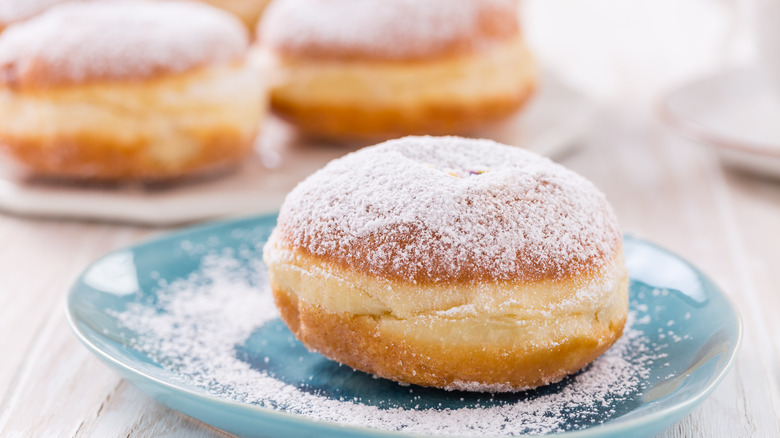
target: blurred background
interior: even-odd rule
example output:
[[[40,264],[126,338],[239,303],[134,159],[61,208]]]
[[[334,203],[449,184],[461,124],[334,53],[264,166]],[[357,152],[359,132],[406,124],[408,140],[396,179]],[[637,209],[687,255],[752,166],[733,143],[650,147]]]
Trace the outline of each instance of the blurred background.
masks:
[[[780,226],[780,2],[772,0],[526,0],[521,3],[522,34],[540,69],[540,86],[525,108],[504,122],[479,130],[480,135],[540,152],[587,177],[608,196],[626,233],[658,243],[687,259],[710,276],[732,298],[743,317],[745,335],[736,365],[726,379],[696,411],[659,437],[772,437],[780,434],[780,321],[775,315],[780,306]],[[159,184],[51,181],[7,171],[0,176],[0,316],[0,395],[0,436],[224,436],[220,432],[161,406],[122,380],[88,353],[69,332],[61,307],[69,287],[85,267],[101,254],[203,220],[277,211],[286,193],[300,180],[334,158],[371,143],[365,140],[327,141],[306,137],[271,111],[248,159],[235,169],[209,178]],[[266,1],[208,0],[210,4],[234,12],[253,34]],[[46,0],[0,2],[0,15],[44,4]]]

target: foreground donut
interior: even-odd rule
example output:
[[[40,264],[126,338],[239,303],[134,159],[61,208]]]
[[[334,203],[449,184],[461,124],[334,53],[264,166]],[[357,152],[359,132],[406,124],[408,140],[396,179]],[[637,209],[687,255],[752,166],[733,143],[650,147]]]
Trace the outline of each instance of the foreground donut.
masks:
[[[306,133],[316,136],[332,138],[388,137],[410,134],[447,134],[464,132],[513,113],[525,102],[534,88],[535,78],[534,66],[521,36],[516,0],[337,0],[325,2],[310,0],[277,0],[271,4],[262,19],[258,31],[260,44],[278,58],[284,81],[272,90],[272,107]]]
[[[300,184],[289,194],[280,211],[277,226],[263,251],[280,315],[294,334],[309,348],[354,368],[393,380],[449,389],[496,392],[521,390],[555,382],[587,365],[619,339],[626,319],[628,278],[623,259],[621,231],[604,196],[588,180],[536,154],[485,140],[471,140],[455,137],[407,137],[364,149],[333,161]]]
[[[111,2],[70,3],[56,7],[26,22],[10,26],[0,37],[0,150],[31,173],[50,177],[101,180],[160,180],[213,171],[235,165],[250,151],[264,108],[265,91],[256,68],[247,58],[248,36],[244,27],[231,15],[209,6],[190,2]]]

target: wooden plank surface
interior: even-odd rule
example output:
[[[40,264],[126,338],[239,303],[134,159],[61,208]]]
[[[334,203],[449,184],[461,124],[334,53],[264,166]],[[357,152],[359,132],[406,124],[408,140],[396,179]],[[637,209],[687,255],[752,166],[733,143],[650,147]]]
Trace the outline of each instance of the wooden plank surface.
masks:
[[[727,378],[699,408],[660,437],[780,437],[780,307],[780,183],[735,172],[722,167],[711,149],[679,138],[659,123],[652,112],[653,102],[674,80],[717,64],[717,41],[693,64],[685,64],[685,52],[705,44],[682,41],[680,54],[663,56],[665,63],[679,62],[678,68],[660,73],[643,69],[648,63],[630,63],[631,45],[623,44],[624,55],[600,56],[613,65],[585,65],[564,75],[574,84],[590,87],[591,95],[601,98],[604,106],[574,150],[558,160],[589,178],[609,196],[625,231],[658,243],[696,264],[733,299],[743,317],[745,337],[737,362]],[[80,345],[67,326],[64,313],[65,298],[70,284],[87,264],[107,251],[140,241],[165,230],[123,225],[0,216],[0,437],[80,436],[89,437],[225,437],[223,433],[160,405],[125,382]],[[538,15],[535,37],[541,43],[554,32],[544,29],[556,12],[578,10],[565,21],[568,26],[585,25],[619,3],[606,0],[588,1],[589,7],[575,5],[585,0],[549,0],[532,2],[531,11]],[[707,1],[636,1],[634,11],[618,10],[638,20],[637,12],[664,7],[679,14],[669,29],[695,33],[697,27],[717,38],[713,22],[724,19],[720,11],[697,23],[695,16],[705,9]],[[546,59],[549,63],[586,62],[579,47],[549,44]],[[572,36],[588,28],[556,28],[554,33]],[[631,32],[631,26],[611,18],[616,30]],[[687,24],[676,7],[689,3]],[[599,43],[598,38],[582,33],[584,41]],[[661,20],[662,12],[647,18]],[[652,22],[640,31],[652,29]]]
[[[695,262],[734,299],[744,317],[745,337],[739,360],[728,377],[699,409],[661,436],[668,437],[706,437],[777,436],[778,426],[778,323],[775,313],[779,303],[777,262],[780,250],[777,220],[780,216],[780,184],[724,170],[709,149],[677,138],[643,116],[605,110],[598,119],[597,127],[562,162],[593,180],[608,195],[626,231],[650,239]],[[0,383],[5,394],[0,411],[0,436],[222,436],[223,434],[164,407],[127,385],[79,344],[66,325],[63,307],[68,285],[85,265],[106,251],[135,242],[160,230],[127,226],[6,218],[0,222],[0,235],[6,238],[0,261],[6,269],[0,279],[0,306],[3,334],[1,348],[8,353],[0,366]]]

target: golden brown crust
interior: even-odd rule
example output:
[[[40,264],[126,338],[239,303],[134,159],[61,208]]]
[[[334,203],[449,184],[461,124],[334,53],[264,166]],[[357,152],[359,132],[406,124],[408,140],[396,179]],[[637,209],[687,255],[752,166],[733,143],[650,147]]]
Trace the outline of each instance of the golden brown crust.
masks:
[[[418,105],[413,108],[395,107],[360,107],[348,104],[344,105],[304,104],[285,99],[283,95],[272,92],[271,105],[277,114],[294,124],[304,133],[313,137],[320,137],[330,139],[371,139],[388,138],[418,134],[439,135],[465,133],[510,116],[523,107],[533,94],[534,86],[529,85],[523,94],[505,96],[480,102],[452,102],[431,103]]]
[[[340,254],[333,253],[321,255],[314,254],[309,247],[316,246],[316,242],[298,246],[293,244],[291,235],[306,232],[299,228],[291,228],[287,223],[281,222],[277,228],[275,235],[279,246],[303,258],[338,267],[343,270],[369,271],[387,280],[398,282],[405,282],[416,285],[445,284],[474,284],[493,278],[493,267],[481,265],[465,258],[455,272],[444,255],[436,252],[436,248],[431,248],[418,258],[407,258],[408,265],[419,264],[427,260],[433,269],[425,272],[417,271],[413,276],[408,273],[405,266],[395,266],[391,264],[376,266],[369,266],[369,256],[380,251],[382,246],[392,241],[400,247],[411,246],[417,237],[433,231],[417,229],[412,225],[405,225],[409,235],[400,239],[399,234],[377,233],[352,244],[348,253]],[[561,278],[562,276],[579,275],[586,276],[597,272],[599,268],[615,257],[614,253],[599,251],[590,253],[588,258],[574,256],[568,262],[560,265],[556,271],[551,271],[548,266],[549,260],[540,259],[531,249],[518,253],[515,263],[516,279],[526,281],[541,281]],[[622,254],[622,242],[619,230],[615,229],[613,238],[605,246]],[[333,229],[327,239],[331,241],[338,241],[344,235]],[[603,214],[608,214],[605,208]]]
[[[342,314],[328,312],[307,303],[272,282],[275,300],[283,320],[299,340],[310,349],[317,351],[327,357],[360,370],[393,380],[447,389],[468,389],[472,383],[478,388],[503,391],[527,389],[555,382],[581,369],[607,350],[621,336],[625,321],[625,312],[616,320],[594,323],[590,331],[571,334],[562,342],[550,348],[541,341],[537,348],[528,345],[519,349],[508,348],[502,343],[475,345],[453,343],[451,339],[443,339],[439,342],[424,342],[414,339],[415,333],[406,330],[406,336],[399,336],[397,332],[383,330],[382,316]],[[517,332],[522,333],[525,329],[518,325]]]
[[[0,135],[0,150],[23,170],[38,176],[60,179],[103,181],[125,181],[129,180],[150,181],[158,181],[209,173],[236,165],[251,151],[253,142],[251,138],[244,138],[233,132],[214,132],[212,136],[200,139],[191,145],[194,150],[186,159],[169,162],[162,162],[154,157],[155,142],[128,144],[124,143],[108,144],[105,138],[94,139],[84,136],[77,138],[62,138],[52,142],[20,140]]]
[[[307,246],[292,246],[290,236],[285,236],[285,230],[295,234],[301,230],[287,230],[287,223],[280,223],[272,239],[279,251],[289,252],[298,260],[315,265],[333,267],[345,272],[371,272],[385,280],[417,286],[439,285],[478,284],[483,281],[491,281],[493,272],[491,266],[482,266],[467,259],[463,260],[459,270],[455,272],[442,254],[437,254],[434,247],[419,259],[407,257],[407,264],[412,265],[427,261],[434,267],[431,272],[419,272],[410,278],[404,267],[394,267],[390,264],[379,266],[368,266],[369,255],[382,250],[382,246],[399,235],[378,235],[369,236],[350,246],[350,252],[343,257],[336,254],[315,255]],[[575,258],[564,264],[555,272],[550,272],[545,261],[529,251],[525,254],[519,254],[516,261],[516,280],[532,282],[549,281],[575,275],[585,279],[597,274],[602,266],[615,258],[615,254],[601,252],[594,254],[588,259]],[[397,242],[400,247],[412,244],[418,237],[427,233],[408,225],[409,235]],[[616,253],[622,254],[622,244],[620,235],[616,233],[616,238],[608,243],[610,248],[617,248]],[[329,240],[338,241],[340,236],[334,230],[334,235],[328,236]]]

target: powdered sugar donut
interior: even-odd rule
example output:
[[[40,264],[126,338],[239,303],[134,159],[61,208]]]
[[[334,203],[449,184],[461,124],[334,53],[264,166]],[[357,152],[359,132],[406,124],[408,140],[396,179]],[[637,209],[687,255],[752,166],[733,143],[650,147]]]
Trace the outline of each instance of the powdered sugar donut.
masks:
[[[270,0],[200,0],[211,5],[225,10],[237,16],[245,25],[249,29],[254,30],[263,12]]]
[[[271,3],[260,24],[258,32],[260,45],[277,56],[284,80],[272,92],[272,107],[309,134],[330,138],[393,136],[418,133],[438,134],[463,132],[515,112],[529,98],[535,83],[534,65],[522,39],[516,0],[337,0],[325,2],[316,0],[279,0]]]
[[[587,365],[620,338],[627,313],[628,275],[623,261],[621,233],[613,212],[604,196],[588,180],[536,154],[489,141],[447,137],[408,137],[367,148],[333,161],[300,184],[289,194],[280,211],[278,224],[264,250],[272,287],[283,320],[306,346],[351,367],[394,380],[450,389],[481,391],[515,391],[555,382]]]
[[[0,37],[0,146],[6,154],[34,173],[55,177],[109,180],[138,179],[165,179],[203,172],[235,164],[250,151],[264,109],[266,92],[257,69],[248,59],[248,34],[237,19],[215,8],[192,2],[112,2],[71,3],[55,7],[28,21],[10,26]]]
[[[0,32],[9,25],[23,21],[33,17],[43,12],[47,9],[58,4],[75,0],[0,0]]]

